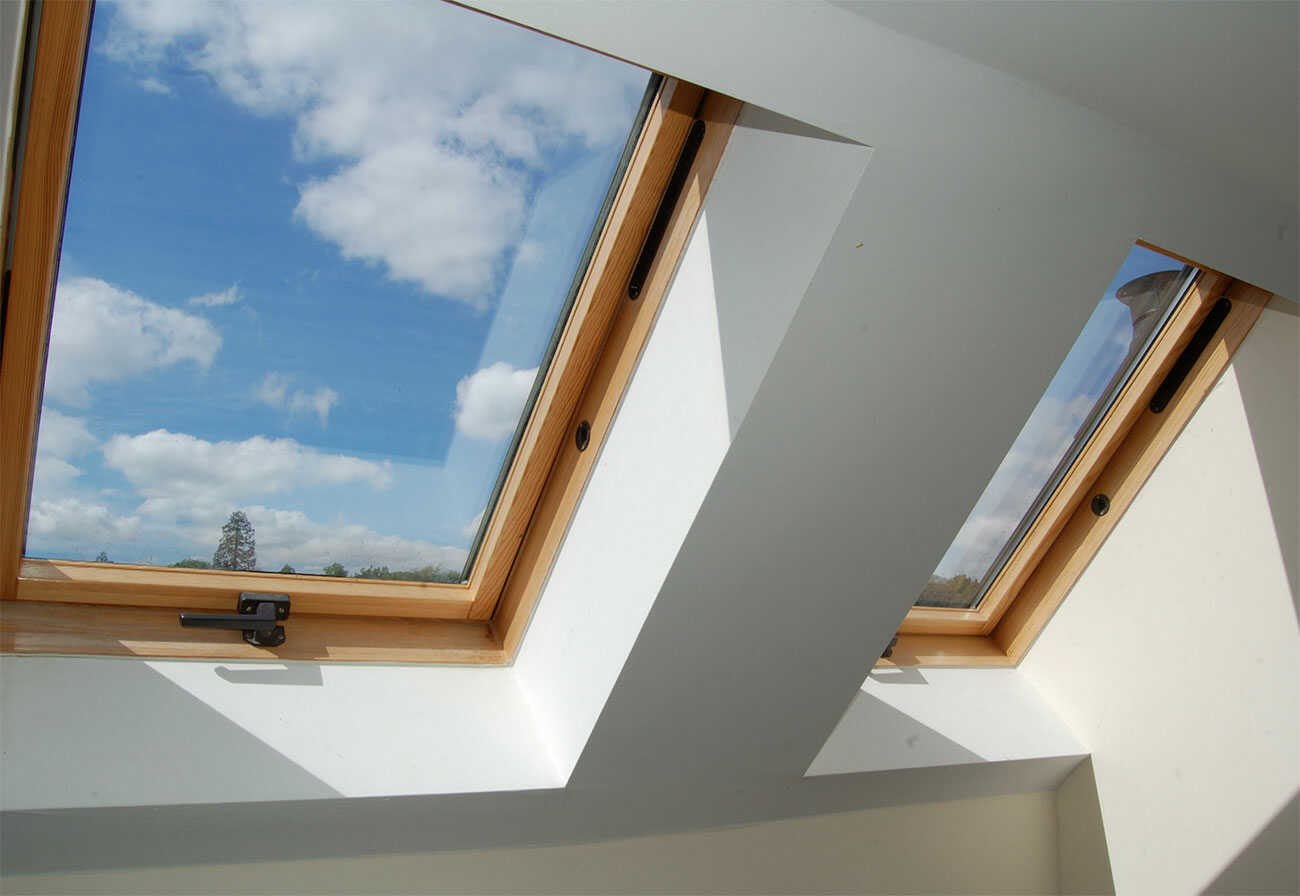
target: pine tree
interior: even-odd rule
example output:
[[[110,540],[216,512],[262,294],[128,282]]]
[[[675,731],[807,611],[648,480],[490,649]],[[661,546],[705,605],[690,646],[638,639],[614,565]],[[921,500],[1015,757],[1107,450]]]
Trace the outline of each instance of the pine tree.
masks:
[[[212,565],[213,569],[242,570],[254,570],[256,562],[254,530],[246,515],[241,511],[234,511],[223,527],[219,543],[213,556]]]

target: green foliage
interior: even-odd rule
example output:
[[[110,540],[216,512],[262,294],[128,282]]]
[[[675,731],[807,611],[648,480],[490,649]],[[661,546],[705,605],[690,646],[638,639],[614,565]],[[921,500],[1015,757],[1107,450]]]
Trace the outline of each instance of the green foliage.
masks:
[[[206,569],[211,569],[212,565],[208,561],[196,558],[187,558],[170,565],[173,568]]]
[[[441,564],[424,566],[419,569],[390,571],[387,566],[374,566],[364,567],[353,574],[355,578],[411,581],[453,583],[461,581],[460,571],[445,568]]]
[[[342,577],[347,576],[347,570],[342,564],[335,562],[324,567],[322,573],[327,576]]]
[[[284,574],[294,574],[296,571],[294,567],[288,564],[284,564],[279,571],[279,573]]]
[[[221,537],[212,561],[212,568],[232,570],[254,570],[256,562],[254,529],[243,511],[234,511],[222,529]]]
[[[963,573],[948,578],[932,575],[917,603],[925,606],[969,608],[974,606],[980,595],[980,581]]]
[[[97,554],[95,558],[95,562],[104,563],[108,563],[112,561],[110,561],[106,552],[102,551]]]

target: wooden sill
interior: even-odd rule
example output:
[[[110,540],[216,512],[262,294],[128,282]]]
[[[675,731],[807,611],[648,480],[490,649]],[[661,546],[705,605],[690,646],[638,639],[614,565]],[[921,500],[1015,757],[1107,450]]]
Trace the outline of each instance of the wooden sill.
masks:
[[[176,609],[57,604],[21,601],[4,603],[0,617],[0,653],[262,660],[375,661],[407,663],[501,664],[507,661],[505,650],[487,622],[368,618],[318,615],[292,615],[286,625],[292,634],[283,646],[270,650],[243,643],[238,633],[179,627]]]
[[[1016,665],[998,645],[992,637],[979,635],[951,635],[901,634],[890,658],[882,658],[875,668],[919,666],[940,667],[1006,667]]]

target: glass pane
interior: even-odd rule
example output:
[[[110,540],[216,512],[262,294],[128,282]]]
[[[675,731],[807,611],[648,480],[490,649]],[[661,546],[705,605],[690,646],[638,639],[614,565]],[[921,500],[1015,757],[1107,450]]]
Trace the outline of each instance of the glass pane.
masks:
[[[28,556],[446,581],[461,580],[580,268],[652,86],[650,72],[442,2],[102,3],[95,12],[63,238],[27,540]]]
[[[1062,364],[919,597],[916,606],[974,608],[1042,508],[1188,286],[1197,272],[1141,246],[1132,249]]]

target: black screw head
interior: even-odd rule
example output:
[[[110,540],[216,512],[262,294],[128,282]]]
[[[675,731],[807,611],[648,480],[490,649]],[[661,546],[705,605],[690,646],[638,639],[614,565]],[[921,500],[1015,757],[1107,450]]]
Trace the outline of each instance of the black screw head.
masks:
[[[1091,507],[1092,512],[1098,517],[1103,516],[1110,510],[1110,500],[1107,495],[1099,493],[1092,498]]]
[[[580,452],[586,449],[590,441],[591,429],[591,425],[589,421],[584,420],[578,426],[575,433],[575,443],[577,448]]]

